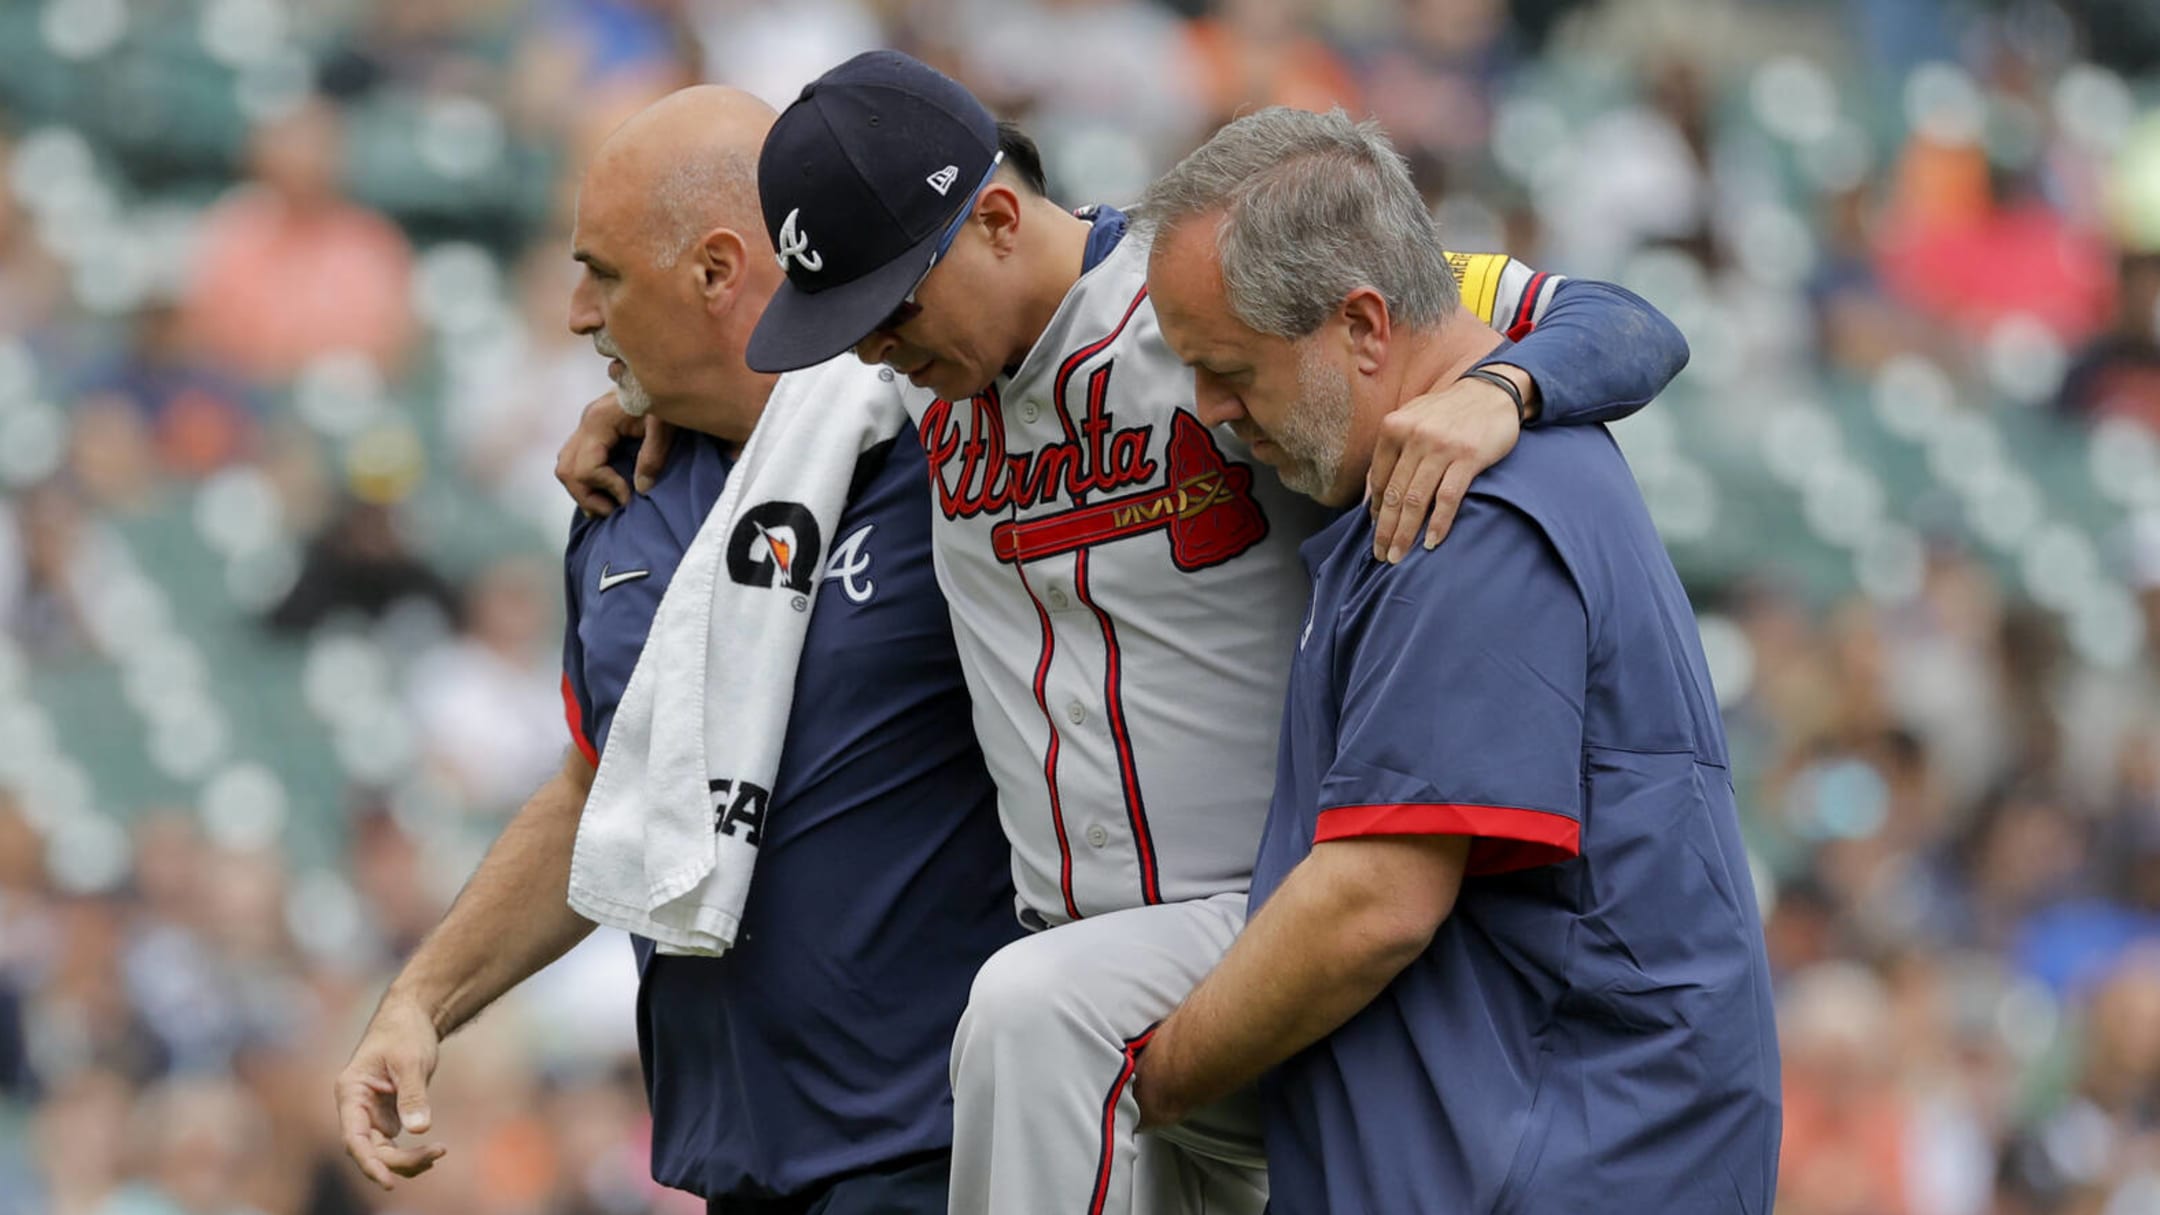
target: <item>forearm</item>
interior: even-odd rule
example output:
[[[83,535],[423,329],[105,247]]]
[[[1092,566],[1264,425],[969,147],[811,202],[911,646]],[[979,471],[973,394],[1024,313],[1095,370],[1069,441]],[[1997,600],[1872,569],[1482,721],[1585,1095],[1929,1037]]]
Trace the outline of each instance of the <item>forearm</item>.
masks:
[[[1369,1003],[1423,950],[1452,899],[1406,915],[1384,875],[1347,865],[1321,849],[1293,871],[1231,947],[1221,963],[1156,1031],[1146,1050],[1141,1078],[1143,1106],[1158,1111],[1185,1111],[1226,1096],[1341,1026]],[[1458,871],[1465,844],[1437,844],[1435,848],[1455,853]]]
[[[529,799],[496,840],[443,919],[415,951],[385,995],[384,1002],[409,1001],[425,1014],[445,1037],[506,992],[562,955],[595,927],[568,907],[567,886],[577,827],[591,779],[591,765],[573,751],[563,768]]]
[[[1571,279],[1556,288],[1551,305],[1533,332],[1511,347],[1496,352],[1490,363],[1521,369],[1535,385],[1536,419],[1542,425],[1576,425],[1619,420],[1637,411],[1659,394],[1688,363],[1689,349],[1683,335],[1662,313],[1629,291],[1607,283]]]

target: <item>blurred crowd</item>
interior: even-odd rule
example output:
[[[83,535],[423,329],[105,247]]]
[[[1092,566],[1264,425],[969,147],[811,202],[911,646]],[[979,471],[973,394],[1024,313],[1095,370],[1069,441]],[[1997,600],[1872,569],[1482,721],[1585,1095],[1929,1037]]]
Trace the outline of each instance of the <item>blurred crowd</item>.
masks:
[[[1540,268],[1622,281],[1671,312],[1695,343],[1695,367],[1620,433],[1694,593],[1726,712],[1776,976],[1785,1074],[1784,1215],[2145,1215],[2160,1211],[2160,7],[2149,0],[184,0],[180,0],[49,0],[0,7],[0,888],[0,1215],[650,1212],[698,1209],[647,1182],[627,944],[603,933],[451,1043],[433,1101],[445,1161],[389,1196],[365,1189],[338,1149],[328,1086],[387,976],[444,908],[486,840],[560,757],[558,555],[571,508],[550,477],[556,443],[606,381],[600,360],[564,326],[577,169],[613,123],[663,92],[700,79],[735,83],[783,105],[808,78],[859,49],[896,45],[951,72],[1039,137],[1061,199],[1121,202],[1229,115],[1274,102],[1375,115],[1409,159],[1454,248],[1504,248]]]

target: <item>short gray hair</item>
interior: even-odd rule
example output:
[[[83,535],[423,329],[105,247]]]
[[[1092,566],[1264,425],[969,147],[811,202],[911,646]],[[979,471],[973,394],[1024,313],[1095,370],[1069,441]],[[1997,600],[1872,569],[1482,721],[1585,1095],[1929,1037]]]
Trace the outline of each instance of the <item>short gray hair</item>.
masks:
[[[1369,287],[1381,293],[1396,323],[1429,328],[1454,312],[1460,293],[1430,212],[1410,178],[1406,164],[1375,122],[1353,122],[1340,108],[1325,114],[1272,106],[1230,123],[1151,186],[1138,208],[1137,220],[1151,236],[1186,219],[1220,210],[1226,213],[1217,244],[1230,310],[1253,330],[1294,339],[1311,334],[1356,288]]]
[[[754,248],[762,231],[756,183],[756,155],[732,150],[713,155],[694,156],[673,166],[655,187],[651,202],[655,224],[652,235],[656,265],[663,269],[672,268],[692,243],[716,227],[752,225],[742,233]]]

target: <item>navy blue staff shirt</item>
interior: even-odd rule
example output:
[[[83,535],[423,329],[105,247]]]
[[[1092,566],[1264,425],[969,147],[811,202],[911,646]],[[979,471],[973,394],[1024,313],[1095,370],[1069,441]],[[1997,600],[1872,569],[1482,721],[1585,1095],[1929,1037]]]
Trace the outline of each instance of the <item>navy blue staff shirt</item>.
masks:
[[[802,1195],[843,1175],[950,1147],[952,1116],[947,1067],[951,1040],[977,967],[1017,935],[1009,863],[943,599],[933,580],[924,458],[912,425],[891,445],[865,456],[821,574],[782,755],[737,945],[723,958],[660,955],[638,938],[640,1055],[654,1120],[653,1177],[709,1198]],[[566,694],[572,734],[595,761],[671,574],[724,487],[732,462],[717,441],[682,432],[655,487],[604,519],[580,518],[567,548]]]
[[[1763,938],[1739,830],[1721,725],[1690,606],[1618,448],[1600,425],[1527,430],[1511,455],[1474,481],[1446,543],[1392,566],[1373,561],[1369,512],[1354,508],[1306,544],[1314,601],[1291,673],[1276,790],[1251,892],[1254,914],[1317,842],[1386,833],[1474,836],[1460,897],[1428,948],[1365,1009],[1262,1081],[1275,1214],[1613,1211],[1665,1215],[1760,1215],[1771,1209],[1780,1126],[1775,1030]]]

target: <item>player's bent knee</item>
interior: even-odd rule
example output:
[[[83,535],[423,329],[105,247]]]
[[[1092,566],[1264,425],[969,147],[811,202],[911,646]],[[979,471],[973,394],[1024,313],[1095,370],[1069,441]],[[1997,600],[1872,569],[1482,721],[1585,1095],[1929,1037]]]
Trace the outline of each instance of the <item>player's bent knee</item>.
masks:
[[[1025,1043],[1043,1043],[1080,1036],[1106,1037],[1109,1027],[1100,1024],[1081,985],[1075,982],[1076,972],[1063,956],[1065,949],[1041,936],[1016,941],[995,953],[977,972],[959,1031],[962,1038],[979,1041],[989,1037]]]

